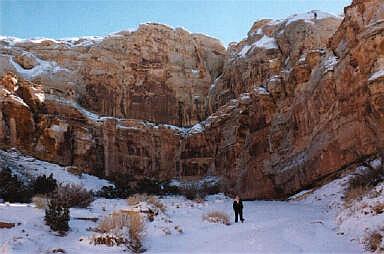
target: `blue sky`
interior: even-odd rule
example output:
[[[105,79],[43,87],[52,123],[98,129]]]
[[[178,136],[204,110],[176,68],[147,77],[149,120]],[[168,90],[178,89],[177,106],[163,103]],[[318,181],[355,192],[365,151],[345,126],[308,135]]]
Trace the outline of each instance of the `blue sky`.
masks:
[[[343,7],[350,4],[352,0],[222,0],[136,0],[121,0],[99,1],[81,0],[77,1],[61,0],[46,0],[40,1],[28,0],[0,0],[0,35],[14,36],[23,38],[40,37],[58,38],[73,37],[88,35],[102,35],[126,29],[135,29],[139,23],[154,22],[167,24],[176,27],[183,27],[192,32],[201,32],[220,39],[226,45],[232,41],[238,41],[245,37],[253,22],[262,18],[268,18],[281,19],[295,13],[300,13],[315,9],[338,14],[343,14]]]

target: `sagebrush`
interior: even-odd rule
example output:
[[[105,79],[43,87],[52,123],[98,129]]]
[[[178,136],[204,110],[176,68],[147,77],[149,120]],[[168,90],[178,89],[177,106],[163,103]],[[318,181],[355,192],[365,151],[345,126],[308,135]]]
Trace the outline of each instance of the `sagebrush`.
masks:
[[[48,200],[47,196],[43,195],[37,195],[32,198],[32,202],[35,204],[36,208],[42,209],[46,209],[48,206],[49,198]]]
[[[93,200],[94,199],[92,193],[81,186],[80,185],[72,184],[68,184],[66,185],[61,185],[57,186],[57,191],[56,189],[55,194],[56,198],[60,200],[65,206],[70,208],[73,207],[84,208],[88,207]]]
[[[105,244],[111,246],[116,245],[125,244],[128,249],[135,253],[139,253],[144,251],[143,245],[144,229],[144,223],[142,218],[139,212],[133,211],[116,211],[102,220],[96,229],[100,234],[93,236],[92,241],[96,244]]]
[[[365,245],[367,250],[372,252],[379,251],[384,251],[384,250],[381,246],[383,240],[383,236],[380,232],[376,231],[371,233],[365,238]]]
[[[203,220],[213,223],[221,223],[226,225],[230,225],[230,220],[228,214],[224,213],[226,212],[216,211],[212,211],[203,215]]]
[[[373,167],[369,167],[362,172],[355,175],[349,180],[348,185],[345,191],[345,205],[348,206],[354,201],[359,200],[371,190],[379,183],[384,180],[384,171],[382,167],[375,168]]]

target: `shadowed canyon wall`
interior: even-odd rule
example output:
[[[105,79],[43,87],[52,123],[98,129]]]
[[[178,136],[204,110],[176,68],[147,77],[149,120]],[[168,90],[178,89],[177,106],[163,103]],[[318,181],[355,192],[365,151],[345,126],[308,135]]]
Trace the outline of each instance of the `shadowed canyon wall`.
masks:
[[[0,140],[3,148],[14,147],[39,158],[67,165],[75,165],[87,172],[102,176],[139,178],[145,176],[160,179],[214,176],[220,176],[227,190],[242,193],[245,198],[283,198],[304,188],[364,156],[378,152],[383,148],[384,76],[384,4],[378,0],[355,1],[345,9],[345,17],[341,18],[320,12],[294,15],[282,21],[262,20],[254,23],[245,40],[230,45],[226,51],[216,39],[156,24],[141,25],[136,32],[122,32],[103,38],[86,38],[70,41],[30,41],[7,38],[0,41],[0,71],[3,75],[0,85]],[[9,71],[16,74],[4,74]]]

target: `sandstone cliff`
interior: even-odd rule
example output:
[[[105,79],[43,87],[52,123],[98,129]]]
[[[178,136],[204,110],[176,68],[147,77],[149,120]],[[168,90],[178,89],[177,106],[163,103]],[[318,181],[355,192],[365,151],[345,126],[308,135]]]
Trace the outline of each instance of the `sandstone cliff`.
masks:
[[[199,34],[192,34],[180,28],[173,29],[164,25],[151,23],[141,25],[134,32],[124,31],[104,37],[96,37],[62,40],[57,41],[49,39],[33,40],[21,40],[9,38],[0,41],[0,72],[12,71],[31,81],[43,83],[45,92],[62,97],[72,99],[88,109],[101,115],[123,118],[145,119],[152,121],[177,125],[192,125],[206,118],[205,106],[207,93],[212,82],[222,71],[225,53],[225,49],[218,40]]]
[[[103,176],[138,178],[145,176],[158,178],[220,176],[227,191],[242,192],[245,198],[283,198],[306,187],[364,156],[380,152],[383,146],[383,109],[384,45],[383,34],[384,4],[378,0],[355,1],[345,9],[345,19],[319,12],[293,16],[281,21],[263,20],[255,23],[248,34],[248,38],[236,44],[231,44],[226,52],[216,40],[159,25],[143,25],[135,32],[124,32],[102,39],[87,39],[72,41],[19,42],[8,39],[1,42],[0,71],[14,71],[17,75],[8,74],[1,79],[0,110],[0,138],[2,147],[13,146],[42,159],[82,167],[84,171]],[[191,128],[181,127],[194,124]]]

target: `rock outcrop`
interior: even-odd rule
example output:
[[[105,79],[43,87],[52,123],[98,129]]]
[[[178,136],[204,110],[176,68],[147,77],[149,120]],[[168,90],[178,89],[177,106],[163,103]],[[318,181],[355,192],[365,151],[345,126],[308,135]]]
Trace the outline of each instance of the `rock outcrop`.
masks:
[[[12,146],[39,158],[67,165],[75,165],[90,173],[102,176],[135,179],[146,176],[160,179],[217,176],[221,178],[226,191],[242,193],[244,198],[282,198],[312,185],[317,181],[366,156],[382,151],[384,143],[384,59],[384,4],[379,0],[354,1],[345,11],[344,19],[316,11],[290,17],[283,21],[261,20],[253,25],[246,40],[229,46],[225,55],[223,47],[214,39],[159,25],[143,25],[135,32],[124,32],[99,40],[91,39],[68,42],[43,41],[39,43],[2,41],[1,71],[14,70],[18,75],[6,74],[0,82],[0,139],[2,148]]]
[[[207,117],[205,110],[206,98],[212,81],[221,74],[225,55],[225,49],[218,40],[199,34],[192,34],[180,28],[173,29],[164,25],[151,23],[140,25],[137,31],[130,32],[126,31],[114,34],[101,38],[84,38],[69,40],[26,40],[8,39],[1,41],[0,48],[1,55],[0,60],[1,64],[0,71],[12,71],[31,81],[40,82],[44,84],[46,92],[52,94],[73,99],[87,109],[102,115],[122,118],[143,119],[151,121],[183,126],[193,125]]]

